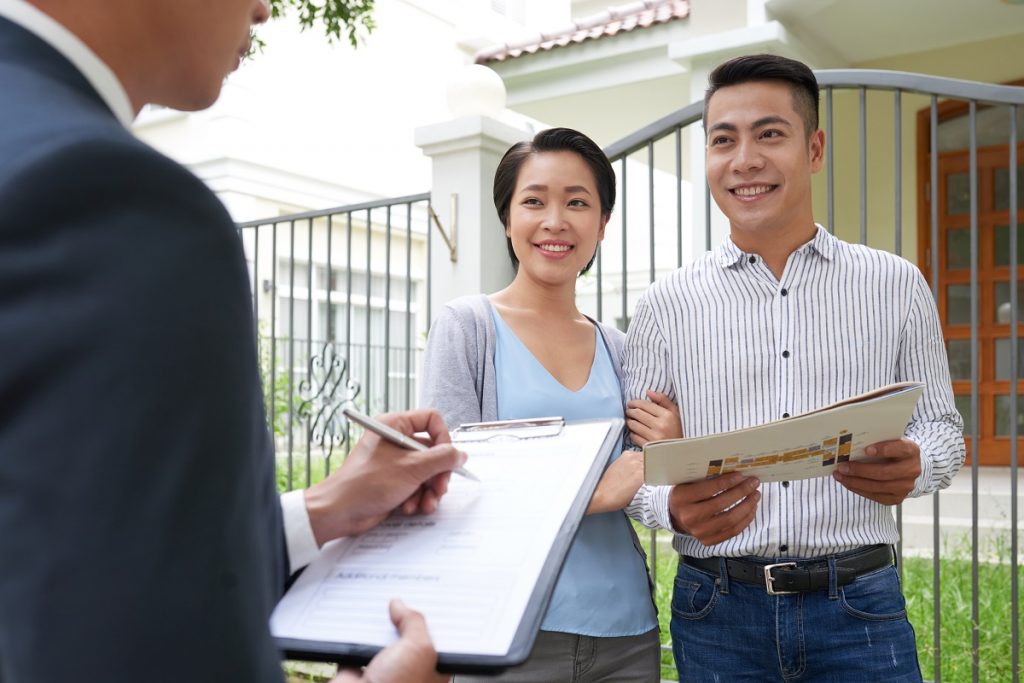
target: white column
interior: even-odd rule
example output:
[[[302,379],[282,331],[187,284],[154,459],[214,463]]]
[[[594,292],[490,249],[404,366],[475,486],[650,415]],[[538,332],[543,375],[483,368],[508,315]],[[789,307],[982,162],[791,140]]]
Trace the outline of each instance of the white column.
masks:
[[[510,283],[514,274],[507,252],[505,234],[493,205],[492,192],[494,173],[503,154],[515,142],[531,138],[530,131],[516,128],[486,116],[473,115],[419,128],[415,132],[415,142],[432,161],[432,180],[431,201],[443,227],[450,237],[454,226],[456,245],[456,261],[452,262],[448,249],[436,227],[432,224],[431,275],[431,310],[435,317],[445,302],[462,295],[495,292]],[[453,196],[456,213],[452,216]]]

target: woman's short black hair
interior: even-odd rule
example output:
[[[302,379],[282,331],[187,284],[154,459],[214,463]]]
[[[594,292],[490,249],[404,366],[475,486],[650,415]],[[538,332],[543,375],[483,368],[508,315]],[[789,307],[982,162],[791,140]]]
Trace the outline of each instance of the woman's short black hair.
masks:
[[[602,218],[608,219],[613,209],[616,197],[616,179],[611,163],[600,147],[585,134],[566,128],[552,128],[537,133],[531,141],[523,141],[515,144],[505,153],[496,170],[493,187],[493,201],[503,228],[507,231],[510,205],[521,167],[526,159],[535,153],[567,151],[577,153],[592,171],[598,191]],[[506,237],[509,256],[514,267],[518,269],[518,259],[514,252],[511,239]],[[580,274],[588,272],[596,257],[596,252]]]

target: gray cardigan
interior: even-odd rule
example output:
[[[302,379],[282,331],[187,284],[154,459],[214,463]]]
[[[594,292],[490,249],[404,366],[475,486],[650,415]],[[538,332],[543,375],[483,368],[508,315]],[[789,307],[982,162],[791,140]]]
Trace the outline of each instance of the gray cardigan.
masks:
[[[458,298],[446,304],[430,328],[424,356],[420,388],[419,407],[431,407],[440,412],[449,428],[468,422],[497,420],[497,392],[494,361],[496,337],[491,305],[486,295],[472,295]],[[601,333],[610,354],[617,380],[622,384],[621,356],[623,352],[625,336],[621,331],[601,323],[593,321]]]

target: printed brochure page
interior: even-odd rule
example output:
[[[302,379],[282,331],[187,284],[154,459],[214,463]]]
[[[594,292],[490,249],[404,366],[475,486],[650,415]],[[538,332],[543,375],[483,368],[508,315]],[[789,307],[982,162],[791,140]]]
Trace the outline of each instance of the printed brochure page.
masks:
[[[695,481],[736,471],[755,476],[765,482],[804,479],[829,475],[840,461],[866,459],[865,448],[874,443],[901,438],[924,388],[924,384],[907,382],[887,386],[802,415],[750,428],[709,436],[649,442],[644,448],[644,480],[648,485],[668,485]]]

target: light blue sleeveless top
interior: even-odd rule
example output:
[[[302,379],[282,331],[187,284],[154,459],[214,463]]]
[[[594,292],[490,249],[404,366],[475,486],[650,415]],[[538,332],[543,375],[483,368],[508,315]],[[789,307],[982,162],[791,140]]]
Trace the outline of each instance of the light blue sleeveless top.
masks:
[[[568,554],[541,629],[592,636],[625,636],[645,633],[658,626],[643,559],[633,543],[628,520],[622,511],[585,515]],[[568,420],[622,417],[621,390],[602,337],[595,326],[596,343],[595,356],[587,384],[577,392],[570,391],[557,381],[530,352],[496,311],[492,309],[496,330],[495,362],[498,419],[509,419],[559,415]],[[621,454],[621,442],[615,449],[612,461]]]

